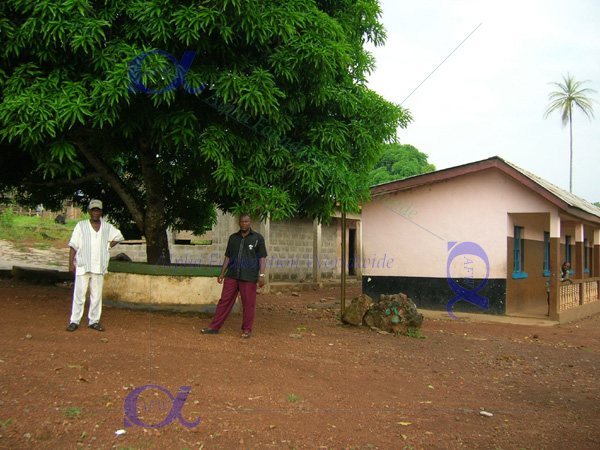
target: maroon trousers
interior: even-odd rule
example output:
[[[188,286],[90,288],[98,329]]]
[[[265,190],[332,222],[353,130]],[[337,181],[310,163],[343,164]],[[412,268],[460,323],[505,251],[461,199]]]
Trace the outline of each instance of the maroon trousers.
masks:
[[[243,310],[242,332],[251,333],[255,315],[256,295],[257,283],[239,280],[225,277],[223,283],[222,296],[217,306],[216,313],[209,328],[219,331],[230,313],[234,305],[239,291],[241,295]]]

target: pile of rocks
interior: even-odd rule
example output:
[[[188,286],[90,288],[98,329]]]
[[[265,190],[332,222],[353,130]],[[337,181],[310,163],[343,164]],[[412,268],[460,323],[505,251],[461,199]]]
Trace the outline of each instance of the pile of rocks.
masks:
[[[391,295],[381,295],[380,300],[376,303],[369,296],[362,294],[354,299],[347,308],[342,318],[343,323],[359,326],[363,324],[370,327],[374,327],[383,331],[407,334],[409,329],[417,330],[422,326],[423,320],[423,315],[418,312],[415,303],[404,294],[400,293]]]

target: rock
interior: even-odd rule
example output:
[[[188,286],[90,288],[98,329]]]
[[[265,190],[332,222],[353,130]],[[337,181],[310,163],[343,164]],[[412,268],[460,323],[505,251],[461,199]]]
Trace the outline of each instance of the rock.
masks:
[[[291,295],[296,297],[300,297],[300,294],[297,292],[292,292],[292,293]]]
[[[302,335],[298,334],[290,334],[289,337],[297,339],[302,339]]]
[[[375,303],[367,312],[363,319],[365,325],[389,332],[394,332],[403,334],[407,334],[409,329],[419,329],[422,325],[423,319],[423,315],[417,312],[417,308],[413,301],[404,294],[399,294],[395,295],[382,295],[379,302]]]
[[[363,321],[363,318],[369,309],[373,305],[373,301],[368,295],[362,294],[352,300],[350,305],[346,309],[342,318],[342,322],[353,325],[361,325]]]
[[[485,411],[481,411],[478,413],[482,416],[489,417],[493,417],[493,414]]]
[[[101,338],[101,342],[106,343],[110,342],[109,341],[109,339],[107,338]]]
[[[26,337],[26,339],[32,339],[32,335],[31,334],[27,334]]]
[[[110,258],[111,261],[115,261],[132,262],[132,259],[126,254],[124,253],[120,253],[115,256]]]

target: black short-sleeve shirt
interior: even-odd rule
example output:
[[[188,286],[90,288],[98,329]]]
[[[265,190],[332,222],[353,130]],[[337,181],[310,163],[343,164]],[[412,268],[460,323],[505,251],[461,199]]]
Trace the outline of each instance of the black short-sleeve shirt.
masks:
[[[267,252],[263,236],[250,228],[249,233],[243,238],[241,230],[233,234],[229,238],[227,248],[225,254],[230,260],[228,268],[225,277],[236,279],[243,281],[258,282],[260,265],[258,259],[267,257]]]

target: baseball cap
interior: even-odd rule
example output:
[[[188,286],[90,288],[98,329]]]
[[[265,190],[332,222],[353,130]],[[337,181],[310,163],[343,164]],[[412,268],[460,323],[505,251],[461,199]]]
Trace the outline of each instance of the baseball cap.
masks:
[[[88,206],[88,210],[90,210],[94,208],[103,209],[103,205],[101,201],[96,199],[94,199],[90,201]]]

